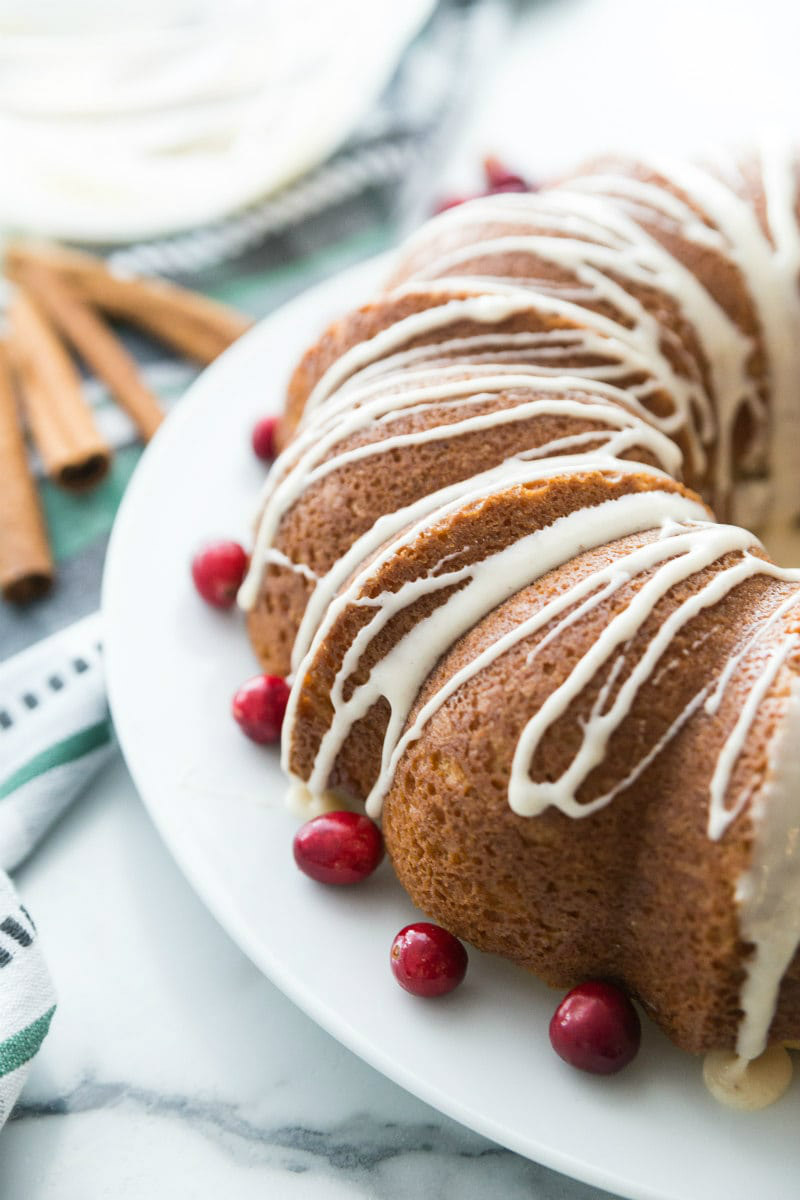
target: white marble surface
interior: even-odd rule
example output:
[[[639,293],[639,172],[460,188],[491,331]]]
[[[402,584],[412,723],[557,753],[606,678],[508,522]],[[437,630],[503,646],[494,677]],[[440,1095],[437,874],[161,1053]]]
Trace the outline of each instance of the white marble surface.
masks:
[[[600,1194],[497,1147],[436,1113],[354,1057],[301,1013],[253,967],[216,924],[180,874],[149,821],[118,755],[16,878],[35,917],[59,994],[58,1011],[16,1111],[0,1140],[0,1197],[4,1200],[167,1200],[269,1197],[333,1200],[367,1196],[376,1200],[483,1200],[487,1197],[585,1200]]]
[[[587,1199],[600,1194],[498,1148],[437,1114],[355,1058],[296,1009],[240,954],[191,891],[160,842],[118,757],[18,875],[18,884],[36,919],[60,995],[58,1012],[14,1117],[0,1139],[1,1200],[146,1200],[373,1197],[379,1200]],[[445,175],[455,186],[477,186],[476,160],[490,149],[545,173],[607,146],[652,144],[682,149],[711,139],[742,139],[775,120],[797,127],[796,50],[800,8],[790,0],[731,5],[724,0],[674,0],[668,5],[641,4],[638,0],[551,0],[530,7],[498,72],[475,96],[471,119],[453,144]]]

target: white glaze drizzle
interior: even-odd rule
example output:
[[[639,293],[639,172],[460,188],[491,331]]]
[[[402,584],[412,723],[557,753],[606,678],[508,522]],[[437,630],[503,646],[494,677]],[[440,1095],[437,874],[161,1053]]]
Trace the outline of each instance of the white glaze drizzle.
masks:
[[[475,276],[447,276],[432,281],[409,281],[396,290],[401,294],[409,292],[430,293],[434,286],[437,295],[479,288],[487,295],[506,298],[533,312],[581,322],[583,335],[578,345],[582,353],[614,354],[627,374],[642,373],[652,378],[651,391],[657,390],[661,400],[668,398],[673,406],[666,415],[645,408],[647,419],[668,435],[683,433],[691,444],[700,470],[705,462],[704,443],[712,441],[713,421],[708,401],[697,383],[678,374],[659,347],[660,340],[675,340],[670,331],[658,326],[642,306],[619,287],[608,281],[607,290],[629,309],[631,316],[638,311],[642,321],[641,329],[632,330],[620,321],[555,296],[531,293],[517,281]],[[692,405],[696,405],[701,419],[699,428],[693,420],[687,425],[687,416],[692,413]],[[550,333],[554,341],[562,331],[554,328]]]
[[[465,366],[480,368],[480,359],[487,359],[490,368],[510,359],[515,370],[523,363],[540,374],[559,367],[546,367],[546,360],[559,358],[572,351],[613,354],[613,344],[596,337],[590,347],[584,330],[566,328],[533,332],[478,333],[463,337],[446,337],[442,340],[403,349],[362,367],[338,389],[340,393],[357,384],[378,378],[379,385],[390,385],[401,380],[416,367],[435,365],[437,369],[464,372]],[[618,378],[629,370],[623,363],[610,361],[606,364],[596,364],[588,368],[569,367],[570,374],[585,374],[593,380]],[[398,289],[396,294],[407,290],[426,291],[430,289],[408,284]],[[442,366],[441,358],[449,358],[455,366]],[[481,281],[471,279],[470,286],[477,287]]]
[[[786,436],[787,423],[797,430],[796,382],[800,374],[798,345],[800,238],[795,212],[796,186],[793,157],[786,147],[766,144],[759,156],[772,244],[761,229],[752,206],[708,169],[671,159],[650,158],[645,165],[676,184],[709,219],[705,222],[686,202],[655,183],[647,183],[612,167],[532,196],[497,196],[444,214],[412,240],[412,250],[432,245],[460,226],[476,232],[467,244],[427,261],[417,274],[427,280],[456,268],[459,262],[510,252],[531,253],[571,271],[588,286],[593,299],[621,299],[603,277],[604,268],[631,282],[652,282],[674,300],[698,336],[711,372],[715,413],[711,423],[703,410],[700,427],[695,430],[692,403],[698,400],[697,384],[683,381],[672,389],[694,451],[698,442],[716,444],[716,488],[718,500],[731,491],[732,431],[739,408],[747,405],[754,419],[749,459],[756,464],[766,441],[768,416],[747,364],[753,345],[687,269],[642,227],[666,219],[685,241],[717,252],[738,266],[755,306],[767,348],[773,414],[770,453],[773,468],[776,516],[785,521],[800,504]],[[635,316],[634,330],[619,334],[623,340],[646,340],[653,333],[648,321],[622,302],[621,311]],[[508,237],[515,225],[529,231],[525,237]],[[480,275],[471,277],[472,287],[479,286]],[[498,283],[486,267],[487,282]]]
[[[381,772],[368,800],[368,811],[375,814],[393,775],[392,757],[414,700],[436,661],[452,641],[503,600],[585,548],[601,545],[612,539],[651,528],[664,518],[693,519],[704,515],[697,503],[682,495],[655,491],[644,493],[632,493],[568,515],[518,541],[503,550],[465,568],[466,585],[456,591],[424,621],[417,624],[372,670],[368,679],[344,701],[341,690],[362,654],[363,646],[386,622],[422,592],[438,591],[456,581],[445,575],[432,574],[365,603],[375,607],[375,617],[360,632],[345,658],[331,692],[335,715],[322,741],[308,784],[312,793],[325,789],[334,761],[352,726],[382,695],[389,701],[391,716],[384,742]],[[341,613],[350,604],[355,603],[366,582],[382,564],[391,560],[401,545],[411,544],[420,532],[447,516],[447,505],[388,545],[377,559],[357,575],[330,606],[298,671],[287,711],[284,741],[285,764],[287,768],[297,701],[314,654]],[[527,479],[531,481],[564,472],[563,462],[555,461],[528,468]],[[607,464],[587,458],[586,469],[601,469],[618,474],[638,468],[623,462]],[[463,507],[459,500],[449,508]]]
[[[749,866],[738,882],[736,896],[739,908],[739,923],[742,939],[754,947],[746,966],[746,977],[741,993],[743,1015],[738,1034],[737,1050],[741,1059],[750,1060],[759,1055],[766,1046],[782,979],[800,944],[800,755],[800,682],[796,677],[789,683],[790,695],[780,727],[769,745],[767,774],[763,786],[752,800],[750,812],[754,833],[754,844]]]
[[[757,574],[799,578],[751,555],[716,576],[669,616],[628,678],[609,713],[594,712],[585,726],[582,746],[566,774],[553,783],[534,783],[530,778],[530,762],[546,729],[565,711],[614,651],[628,642],[669,588],[734,550],[744,551],[757,544],[752,536],[734,527],[700,523],[693,529],[653,543],[588,578],[509,633],[450,679],[443,689],[428,700],[410,728],[402,733],[410,707],[436,660],[454,637],[453,612],[465,601],[461,591],[436,613],[448,641],[441,646],[430,627],[431,617],[412,631],[413,648],[402,641],[346,703],[338,707],[324,748],[320,751],[309,785],[312,791],[325,788],[335,757],[353,725],[382,694],[380,680],[397,672],[399,663],[412,656],[420,675],[404,693],[409,704],[398,715],[399,695],[395,680],[391,686],[392,721],[387,732],[381,774],[368,798],[368,811],[377,816],[400,757],[441,704],[472,676],[520,640],[553,620],[559,613],[582,601],[582,606],[568,618],[567,625],[597,603],[613,588],[665,560],[627,607],[603,632],[564,683],[550,696],[519,738],[508,796],[512,808],[521,815],[532,816],[551,804],[572,817],[584,817],[604,806],[645,768],[643,763],[611,791],[589,803],[578,804],[574,795],[595,764],[601,761],[610,736],[630,710],[636,694],[677,632],[699,611],[715,604],[745,579]],[[340,671],[334,697],[355,668],[365,646],[390,617],[421,594],[469,577],[474,585],[481,575],[493,579],[501,567],[490,559],[455,576],[435,574],[393,594],[364,602],[376,608],[376,618],[361,630]],[[609,517],[593,509],[562,521],[587,529]],[[325,625],[332,624],[365,581],[359,577],[337,604]],[[530,582],[553,564],[539,549],[536,554],[536,568],[525,582]],[[566,561],[573,556],[565,527],[558,523],[559,547]],[[642,521],[642,506],[623,496],[635,513],[634,523]],[[737,731],[735,738],[744,737],[753,714],[748,707],[748,718]],[[688,711],[672,725],[672,737],[689,717]],[[327,632],[326,628],[315,640],[309,658]],[[548,636],[547,641],[565,628],[562,622]],[[705,692],[691,703],[692,712],[704,698]],[[583,537],[580,546],[600,544]],[[542,532],[532,536],[543,542],[548,535]],[[308,663],[303,663],[298,673],[302,677]],[[394,546],[383,557],[391,557]]]
[[[279,549],[273,546],[268,546],[264,552],[264,564],[274,563],[279,566],[284,567],[302,576],[311,583],[316,584],[320,577],[306,564],[293,561]]]
[[[766,620],[761,622],[744,644],[739,652],[732,656],[721,673],[717,684],[705,702],[704,707],[707,714],[714,715],[718,710],[725,691],[735,671],[745,657],[752,649],[797,602],[797,596],[792,594],[777,606]],[[790,581],[795,581],[797,572],[786,570],[781,573]]]
[[[591,239],[598,226],[587,220],[584,239],[536,233],[500,236],[469,244],[435,260],[424,272],[428,278],[444,273],[466,260],[503,254],[531,255],[569,270],[584,284],[582,293],[592,301],[607,300],[630,320],[634,328],[620,327],[620,337],[629,340],[633,334],[648,356],[660,357],[659,345],[665,332],[639,301],[604,272],[611,271],[632,283],[657,287],[673,298],[679,295],[684,313],[712,346],[718,341],[722,351],[733,349],[736,357],[733,374],[726,366],[726,375],[746,391],[752,387],[743,363],[751,347],[727,315],[687,268],[620,211],[611,210],[616,224],[625,234],[624,242],[617,246],[600,245]],[[550,204],[558,202],[572,212],[582,208],[587,215],[609,210],[607,198],[558,191],[545,195]],[[565,225],[546,212],[534,214],[547,227]],[[551,284],[557,294],[567,298],[557,284]],[[509,281],[518,285],[523,281],[515,276]],[[711,358],[712,366],[721,366]]]
[[[339,385],[358,369],[381,358],[386,353],[415,339],[460,321],[494,324],[500,323],[521,312],[531,310],[531,298],[478,295],[447,302],[408,316],[378,332],[371,338],[356,344],[335,360],[313,388],[305,404],[301,424],[306,423],[313,412]]]
[[[662,540],[623,556],[608,567],[595,571],[504,635],[450,677],[446,684],[427,700],[392,752],[388,768],[371,798],[375,816],[380,810],[379,803],[391,781],[397,764],[408,746],[419,738],[429,720],[460,687],[521,641],[556,621],[553,627],[527,655],[528,664],[559,635],[642,571],[651,568],[662,558],[666,559],[680,553],[684,544],[663,540],[683,532],[684,527],[665,522],[662,528]],[[630,783],[654,757],[654,752],[637,766],[614,793]],[[671,730],[673,737],[680,726],[676,723]],[[666,743],[666,737],[659,742],[659,751]],[[681,720],[681,724],[688,718],[689,712]],[[567,616],[557,620],[566,611]],[[697,705],[693,701],[692,712]]]
[[[675,585],[734,550],[747,550],[753,543],[752,536],[732,526],[706,526],[697,545],[679,559],[664,564],[633,598],[628,607],[610,623],[562,685],[549,695],[539,712],[529,721],[518,742],[512,766],[509,799],[513,811],[529,817],[552,805],[572,817],[583,817],[605,806],[613,796],[609,792],[587,803],[577,803],[576,794],[595,766],[602,762],[610,737],[628,713],[641,686],[648,680],[656,664],[679,630],[704,608],[713,606],[744,580],[760,573],[784,579],[786,573],[754,556],[745,555],[743,561],[720,572],[673,611],[653,637],[607,713],[593,715],[584,727],[580,747],[568,769],[558,780],[535,782],[530,777],[530,763],[545,732],[568,708],[614,650],[631,639],[651,613],[655,603]],[[715,832],[723,820],[732,820],[738,810],[722,817],[719,812],[725,797],[729,770],[741,751],[760,699],[772,680],[767,672],[758,678],[761,689],[753,689],[722,755],[711,787],[709,825]]]
[[[539,232],[513,237],[504,232],[481,241],[480,232],[466,245],[433,260],[422,272],[429,288],[433,279],[464,261],[504,254],[533,254],[574,274],[589,290],[595,303],[606,300],[627,320],[604,318],[599,328],[649,364],[675,403],[674,429],[681,428],[689,439],[697,467],[703,469],[707,443],[727,437],[728,415],[716,421],[699,379],[677,373],[662,348],[670,333],[617,279],[656,287],[676,301],[687,322],[700,333],[715,380],[716,402],[735,406],[754,389],[746,367],[752,345],[690,271],[604,195],[595,196],[570,189],[557,189],[533,196],[501,197],[477,206],[461,220],[469,220],[479,228],[494,221],[501,227],[517,224],[533,230],[560,231],[566,236],[556,237]],[[717,456],[717,490],[723,496],[729,488],[729,455]],[[706,242],[712,233],[687,209],[687,230],[693,233],[702,228]],[[584,323],[595,325],[598,314],[576,305]],[[463,288],[468,282],[463,276],[456,281]],[[487,282],[498,285],[496,277],[488,276]],[[505,285],[520,286],[516,278]],[[459,220],[458,210],[454,210],[453,223]]]
[[[772,488],[772,512],[775,523],[793,522],[800,509],[800,491],[797,484],[796,450],[800,429],[800,407],[797,402],[800,373],[800,340],[797,336],[800,320],[800,230],[795,211],[797,192],[794,155],[770,138],[762,144],[760,157],[762,176],[765,191],[767,220],[774,240],[773,271],[780,285],[774,288],[780,296],[780,307],[775,316],[775,324],[766,326],[773,360],[777,360],[776,380],[771,390],[773,410],[770,446],[770,469]]]
[[[459,226],[476,231],[464,244],[432,257],[394,293],[430,296],[431,304],[349,349],[321,376],[308,401],[296,436],[267,484],[255,553],[239,599],[252,606],[267,561],[290,567],[315,584],[293,651],[294,683],[285,725],[284,760],[288,761],[301,681],[322,641],[349,603],[372,610],[346,654],[331,693],[335,716],[321,743],[307,788],[319,797],[352,725],[383,695],[391,709],[378,779],[367,803],[375,816],[403,753],[449,696],[518,641],[555,622],[530,655],[641,571],[650,576],[528,722],[516,746],[508,796],[513,811],[531,816],[552,805],[576,819],[598,810],[637,778],[701,707],[712,717],[742,662],[797,600],[785,598],[694,697],[645,756],[606,794],[579,805],[576,796],[676,634],[696,615],[755,574],[800,584],[800,573],[783,571],[750,552],[759,544],[738,529],[697,521],[702,511],[681,496],[657,492],[626,496],[566,517],[476,564],[448,567],[444,562],[396,591],[362,599],[361,588],[399,548],[465,503],[549,472],[611,468],[596,451],[619,455],[644,446],[669,473],[676,471],[663,435],[684,436],[696,470],[702,469],[713,446],[716,497],[726,499],[737,485],[748,498],[767,491],[763,481],[737,483],[732,474],[734,423],[743,406],[754,420],[749,462],[758,467],[768,444],[771,470],[778,473],[776,511],[783,521],[797,510],[792,429],[800,427],[796,396],[800,372],[800,253],[794,160],[783,148],[764,147],[759,155],[769,237],[749,203],[708,168],[652,158],[646,165],[675,184],[692,202],[612,168],[534,196],[497,196],[444,214],[411,240],[411,248],[425,249]],[[751,866],[737,889],[742,937],[756,946],[743,990],[739,1054],[751,1059],[763,1050],[782,977],[800,938],[800,872],[797,867],[799,768],[792,752],[800,735],[800,699],[796,690],[773,745],[767,783],[754,795],[744,787],[730,804],[732,779],[756,717],[799,644],[795,636],[780,639],[757,674],[716,762],[709,790],[708,832],[720,839],[749,803],[755,834]],[[307,487],[337,468],[396,448],[441,440],[527,418],[538,412],[587,417],[602,426],[596,432],[564,436],[380,518],[320,580],[307,565],[292,562],[273,544],[282,518]],[[574,587],[468,663],[426,702],[406,729],[408,714],[440,654],[497,603],[580,550],[656,526],[667,516],[660,537]],[[772,427],[751,366],[754,343],[689,270],[647,229],[661,221],[686,242],[715,252],[739,268],[756,313],[767,354]],[[531,765],[541,740],[603,667],[608,671],[572,761],[559,781],[532,780]],[[368,679],[344,699],[344,687],[370,641],[401,609],[419,597],[453,586],[457,589],[374,666]],[[664,620],[609,702],[631,640],[668,590],[732,552],[739,558],[713,575]],[[654,288],[670,298],[698,339],[711,391],[678,339],[625,285]],[[491,260],[507,254],[560,268],[570,282],[491,273]],[[571,323],[535,332],[491,332],[491,327],[526,312]],[[392,435],[393,420],[435,408],[453,413],[422,430]],[[512,390],[523,393],[513,406],[475,414],[490,395]],[[386,435],[347,451],[335,448],[354,433],[380,426]],[[447,334],[459,320],[490,327],[465,336]],[[566,455],[551,465],[546,456],[587,446],[590,456]],[[632,470],[630,463],[614,462],[615,473]]]
[[[774,513],[782,521],[793,516],[800,500],[796,487],[787,491],[786,484],[793,480],[794,471],[780,470],[779,462],[787,457],[780,451],[789,433],[785,418],[796,411],[797,386],[800,373],[797,332],[800,322],[800,310],[796,270],[798,263],[798,232],[794,215],[795,189],[791,174],[791,157],[787,154],[762,156],[762,178],[765,189],[768,223],[779,244],[773,245],[762,230],[753,207],[722,180],[700,166],[671,160],[654,165],[694,198],[726,237],[728,258],[739,267],[756,309],[767,352],[772,413],[770,450]],[[756,436],[766,436],[766,414],[756,426]],[[727,426],[729,438],[736,406],[729,421],[720,425],[721,433]],[[787,235],[788,226],[794,226],[794,237]],[[730,454],[729,443],[725,441],[722,448]],[[758,417],[758,404],[752,407]],[[791,423],[797,429],[796,415]]]
[[[630,402],[623,391],[601,381],[588,382],[572,376],[536,377],[520,373],[507,372],[473,379],[459,379],[400,392],[382,393],[370,401],[367,393],[356,393],[357,407],[341,404],[326,413],[319,423],[301,431],[275,465],[262,500],[262,510],[248,574],[240,592],[240,603],[248,609],[255,602],[263,573],[284,515],[308,488],[318,480],[349,463],[384,453],[396,447],[427,443],[544,415],[562,415],[596,422],[602,427],[592,434],[578,435],[585,444],[607,441],[606,452],[617,457],[631,449],[649,450],[671,475],[679,474],[681,454],[671,441],[622,406]],[[416,432],[384,438],[338,454],[332,453],[337,443],[382,421],[432,406],[443,407],[452,402],[464,407],[485,402],[493,394],[513,390],[533,392],[533,399],[457,421],[432,425]],[[526,453],[528,457],[545,457],[568,448],[570,443],[561,438]],[[574,398],[555,393],[578,391]]]
[[[719,840],[750,799],[751,793],[742,789],[734,805],[726,806],[729,783],[736,763],[744,748],[746,738],[761,703],[767,694],[781,668],[798,643],[796,638],[787,638],[782,641],[773,652],[751,688],[741,709],[735,725],[718,756],[710,787],[710,801],[708,824],[709,837],[713,840]]]

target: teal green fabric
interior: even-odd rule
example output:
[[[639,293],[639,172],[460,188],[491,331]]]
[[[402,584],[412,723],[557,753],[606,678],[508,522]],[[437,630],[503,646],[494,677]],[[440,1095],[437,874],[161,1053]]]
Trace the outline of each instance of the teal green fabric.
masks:
[[[121,447],[116,452],[109,475],[98,486],[84,493],[70,493],[46,480],[42,481],[40,489],[52,549],[57,562],[62,561],[77,553],[101,535],[108,533],[125,489],[142,452],[142,446]]]
[[[50,1009],[23,1029],[15,1033],[0,1043],[0,1077],[11,1073],[29,1061],[37,1052],[49,1029],[55,1010],[53,1005]]]
[[[0,800],[33,779],[56,767],[70,764],[111,741],[111,721],[107,719],[81,729],[48,747],[13,772],[6,779],[0,779]]]

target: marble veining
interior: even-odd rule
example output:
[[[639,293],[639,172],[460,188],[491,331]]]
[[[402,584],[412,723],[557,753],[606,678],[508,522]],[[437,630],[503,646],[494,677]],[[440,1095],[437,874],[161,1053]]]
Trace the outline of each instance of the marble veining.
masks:
[[[288,1197],[310,1200],[368,1197],[375,1200],[470,1200],[589,1200],[599,1193],[495,1145],[434,1111],[365,1065],[305,1017],[245,959],[190,890],[153,830],[118,757],[17,877],[34,911],[60,996],[54,1025],[13,1116],[0,1136],[0,1197],[4,1200],[136,1200]],[[76,952],[76,929],[90,953]]]
[[[86,1080],[70,1093],[40,1102],[23,1102],[18,1105],[12,1120],[17,1121],[90,1112],[113,1106],[143,1110],[151,1115],[184,1122],[207,1138],[220,1144],[236,1161],[279,1163],[283,1169],[297,1174],[324,1170],[356,1181],[390,1161],[408,1157],[450,1160],[453,1168],[470,1163],[493,1160],[503,1165],[510,1178],[531,1184],[551,1172],[477,1136],[445,1118],[406,1121],[380,1120],[365,1112],[355,1112],[323,1129],[295,1124],[263,1126],[249,1119],[236,1104],[179,1094],[165,1094],[126,1084]],[[541,1193],[548,1196],[568,1195],[576,1199],[595,1192],[563,1179],[570,1191]]]

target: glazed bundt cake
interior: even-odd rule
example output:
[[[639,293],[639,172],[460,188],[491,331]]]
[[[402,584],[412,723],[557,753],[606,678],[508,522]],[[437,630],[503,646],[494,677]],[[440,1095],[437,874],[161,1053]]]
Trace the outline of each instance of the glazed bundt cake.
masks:
[[[718,517],[777,533],[792,527],[800,510],[794,431],[800,416],[800,177],[795,156],[776,148],[724,163],[604,160],[535,194],[491,196],[450,210],[427,224],[404,248],[385,293],[332,326],[302,360],[291,381],[278,458],[262,501],[250,572],[240,595],[262,668],[294,677],[282,744],[285,767],[312,803],[335,793],[381,814],[386,844],[400,881],[423,912],[472,944],[507,956],[559,987],[598,976],[620,979],[679,1046],[696,1053],[729,1048],[750,1061],[770,1042],[800,1038],[800,573],[777,567],[754,536]]]

